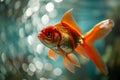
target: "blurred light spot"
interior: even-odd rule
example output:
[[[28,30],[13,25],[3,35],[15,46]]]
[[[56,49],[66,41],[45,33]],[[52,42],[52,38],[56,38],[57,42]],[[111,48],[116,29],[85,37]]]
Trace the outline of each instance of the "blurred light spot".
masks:
[[[43,50],[43,45],[42,44],[38,44],[36,49],[37,53],[41,54],[41,53]]]
[[[54,10],[54,4],[52,2],[49,2],[48,4],[47,2],[46,9],[49,13],[50,12]]]
[[[22,67],[25,72],[27,72],[28,65],[25,63],[24,64],[23,62]]]
[[[41,77],[40,80],[47,80],[47,78],[43,77]]]
[[[40,4],[40,0],[29,0],[28,5],[28,6],[32,7],[41,5]]]
[[[17,9],[19,9],[21,5],[21,2],[20,1],[16,1],[14,8]]]
[[[0,2],[3,2],[5,0],[0,0]]]
[[[53,67],[52,64],[48,63],[46,63],[45,66],[45,70],[50,71],[54,68]]]
[[[55,18],[57,15],[57,10],[55,8],[54,11],[50,12],[49,15],[51,18]]]
[[[34,8],[33,6],[33,11],[36,12],[39,10],[39,6],[35,6]]]
[[[59,3],[63,1],[64,0],[53,0],[58,3]]]
[[[31,8],[28,8],[25,13],[26,13],[27,18],[28,17],[32,15],[32,11]]]
[[[31,56],[30,54],[27,58],[29,62],[32,62],[33,58],[32,54]]]
[[[36,28],[37,26],[38,22],[40,25],[40,19],[38,14],[36,13],[32,15],[32,23]]]
[[[19,29],[19,34],[20,38],[23,38],[24,36],[24,29],[22,28]]]
[[[43,68],[43,63],[39,61],[36,61],[35,64],[36,68],[40,70],[44,69]]]
[[[4,66],[0,66],[0,69],[1,73],[5,75],[7,72],[7,71]]]
[[[13,11],[14,10],[10,9],[8,11],[8,16],[12,16],[13,15]]]
[[[54,80],[52,79],[48,78],[50,79],[46,79],[49,80]]]
[[[30,35],[29,35],[27,39],[29,44],[32,45],[34,41],[33,37]]]
[[[114,0],[109,0],[107,1],[108,5],[110,5],[112,7],[116,7],[117,4],[118,6],[120,2],[117,2],[117,0],[116,1]]]
[[[39,59],[39,58],[34,57],[33,59],[33,63],[34,63],[37,70],[38,71],[40,72],[43,68],[43,64]]]
[[[33,65],[35,64],[30,63],[29,66],[30,71],[35,72],[36,70],[35,66]]]
[[[39,10],[40,6],[40,0],[34,0],[36,1],[32,0],[29,0],[28,5],[31,9],[34,13],[35,12]]]
[[[43,76],[41,75],[44,75],[45,71],[44,73],[44,70],[36,70],[35,75],[37,78],[37,80],[41,80],[39,79]]]
[[[8,4],[9,4],[11,0],[5,0],[5,3]]]
[[[1,58],[4,64],[5,60],[6,62],[6,57],[5,53],[2,53]]]
[[[54,75],[59,76],[62,74],[62,70],[59,68],[55,68],[53,71]]]
[[[2,38],[2,41],[6,41],[6,35],[5,31],[2,31],[0,34],[1,39],[0,37],[1,40]]]
[[[11,55],[14,55],[16,53],[16,49],[15,44],[11,44],[10,43],[9,48]]]
[[[34,75],[34,71],[33,73],[28,67],[27,71],[28,75],[33,76]]]
[[[46,14],[42,16],[41,20],[44,25],[46,25],[49,21],[49,16]]]
[[[22,18],[21,16],[21,20],[24,24],[26,22],[27,18],[26,14],[23,14]]]

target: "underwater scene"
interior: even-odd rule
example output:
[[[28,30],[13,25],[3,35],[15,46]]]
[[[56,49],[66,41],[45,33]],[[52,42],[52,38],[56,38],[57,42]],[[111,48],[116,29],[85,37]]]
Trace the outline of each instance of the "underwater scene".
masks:
[[[0,80],[120,80],[120,0],[0,0]]]

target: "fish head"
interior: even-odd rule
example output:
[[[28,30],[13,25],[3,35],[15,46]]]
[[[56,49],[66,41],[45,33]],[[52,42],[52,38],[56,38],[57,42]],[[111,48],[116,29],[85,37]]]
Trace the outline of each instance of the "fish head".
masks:
[[[38,37],[41,42],[46,46],[50,48],[54,47],[54,46],[58,45],[58,44],[61,39],[61,35],[59,31],[53,26],[48,26],[44,28],[38,33]]]

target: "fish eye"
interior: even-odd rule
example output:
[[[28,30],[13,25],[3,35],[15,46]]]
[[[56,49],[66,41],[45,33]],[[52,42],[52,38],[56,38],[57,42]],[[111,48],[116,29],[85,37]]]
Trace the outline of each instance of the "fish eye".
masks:
[[[50,38],[52,37],[52,33],[51,32],[47,32],[46,35],[49,39]]]

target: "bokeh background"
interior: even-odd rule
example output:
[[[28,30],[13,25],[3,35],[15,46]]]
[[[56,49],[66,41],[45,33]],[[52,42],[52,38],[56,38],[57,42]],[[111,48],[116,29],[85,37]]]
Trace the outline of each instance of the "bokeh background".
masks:
[[[120,78],[120,0],[0,0],[0,80],[119,80]],[[49,24],[54,24],[60,21],[61,18],[65,11],[72,8],[73,8],[73,10],[72,15],[84,33],[88,31],[96,24],[101,21],[109,18],[114,20],[115,24],[115,25],[110,34],[109,34],[104,38],[96,42],[95,45],[100,53],[101,56],[104,61],[107,65],[109,71],[109,75],[104,75],[99,72],[96,68],[96,67],[92,62],[91,60],[86,60],[80,57],[79,58],[81,64],[81,68],[76,68],[74,74],[65,69],[62,58],[60,57],[55,61],[50,60],[47,55],[48,48],[46,47],[38,40],[37,35],[40,30],[45,26]]]

